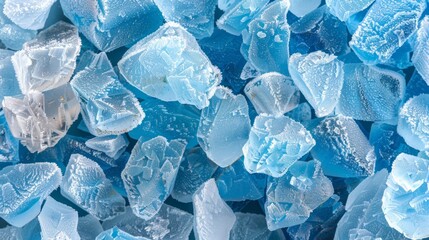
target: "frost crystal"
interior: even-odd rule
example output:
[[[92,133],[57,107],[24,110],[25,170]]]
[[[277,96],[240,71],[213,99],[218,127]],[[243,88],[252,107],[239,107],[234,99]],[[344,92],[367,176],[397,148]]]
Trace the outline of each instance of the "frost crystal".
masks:
[[[57,1],[55,0],[42,0],[44,1],[34,0],[19,1],[13,0],[4,0],[5,2],[3,12],[6,16],[16,24],[22,28],[32,30],[38,30],[44,27],[44,26],[49,14],[51,6]]]

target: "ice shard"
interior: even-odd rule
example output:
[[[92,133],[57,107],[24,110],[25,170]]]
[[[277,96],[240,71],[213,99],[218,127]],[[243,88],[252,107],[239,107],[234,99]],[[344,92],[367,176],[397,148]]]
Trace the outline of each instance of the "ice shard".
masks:
[[[50,10],[52,6],[57,0],[46,0],[42,1],[34,0],[21,1],[11,0],[5,0],[3,12],[8,18],[21,28],[25,29],[34,30],[38,30],[43,28],[48,17]]]
[[[149,240],[149,238],[141,237],[137,237],[130,234],[122,230],[115,226],[116,227],[114,227],[99,234],[95,239],[96,240]]]
[[[331,13],[337,17],[342,21],[346,21],[350,18],[349,17],[366,9],[376,0],[358,0],[354,1],[344,0],[326,0],[326,4],[328,7]]]
[[[428,44],[429,36],[429,17],[427,16],[420,22],[420,26],[417,32],[416,43],[413,54],[412,59],[414,66],[419,73],[429,86],[429,70],[428,66],[429,62],[429,42]]]
[[[85,145],[90,148],[104,153],[108,156],[114,159],[118,159],[124,152],[128,146],[129,142],[126,136],[124,135],[108,135],[110,136],[95,137],[90,139],[85,142]]]
[[[94,240],[102,231],[103,233],[103,229],[99,220],[90,214],[87,215],[83,217],[79,217],[78,222],[77,230],[81,240]]]
[[[269,231],[266,224],[265,217],[262,215],[250,213],[244,213],[238,212],[235,213],[236,217],[236,221],[234,226],[230,234],[230,240],[239,240],[243,239],[250,240],[269,240],[274,233]]]
[[[7,96],[13,96],[21,94],[21,91],[18,85],[18,81],[17,81],[11,58],[13,56],[14,52],[9,50],[0,49],[0,101],[3,101],[4,97]]]
[[[298,17],[302,17],[306,15],[314,10],[318,8],[321,3],[321,0],[309,0],[305,1],[299,0],[289,0],[290,2],[290,12],[296,16]]]
[[[13,136],[7,123],[4,115],[3,112],[0,112],[0,163],[15,163],[19,162],[19,141],[15,138]]]

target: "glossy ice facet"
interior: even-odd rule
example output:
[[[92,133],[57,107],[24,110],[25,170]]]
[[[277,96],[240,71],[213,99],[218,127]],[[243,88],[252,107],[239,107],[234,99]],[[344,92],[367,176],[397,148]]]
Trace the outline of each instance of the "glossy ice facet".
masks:
[[[6,96],[12,96],[21,94],[21,90],[20,90],[11,59],[12,55],[13,57],[14,52],[9,50],[0,49],[0,101],[3,101],[5,95]]]
[[[296,108],[286,114],[286,116],[287,116],[296,121],[302,123],[308,121],[312,119],[312,113],[310,105],[306,102],[299,104]]]
[[[314,10],[321,4],[321,0],[305,0],[307,1],[299,0],[289,0],[290,2],[290,12],[294,14],[294,15],[298,17],[302,17]]]
[[[77,230],[81,240],[94,240],[103,230],[103,229],[99,220],[94,217],[90,214],[87,215],[83,217],[79,217],[78,222]]]
[[[90,148],[104,153],[108,156],[112,158],[117,159],[123,154],[127,147],[129,143],[128,138],[124,135],[108,135],[110,136],[95,137],[90,139],[85,142],[85,145]]]
[[[130,234],[122,230],[115,226],[116,227],[114,227],[99,234],[95,239],[96,240],[150,240],[147,238],[141,237],[137,237]]]
[[[326,0],[326,4],[328,7],[331,13],[337,17],[342,21],[346,21],[351,16],[368,8],[375,0],[357,0],[353,1],[345,0]]]
[[[5,2],[3,12],[9,19],[19,26],[24,29],[34,30],[38,30],[43,28],[48,17],[51,7],[57,0],[43,0],[45,1],[33,0],[20,1],[14,0],[4,0]]]
[[[230,240],[240,240],[244,239],[249,240],[268,240],[272,234],[267,228],[266,221],[264,215],[255,214],[251,213],[244,213],[238,212],[235,213],[236,217],[236,221],[233,228],[230,233]]]

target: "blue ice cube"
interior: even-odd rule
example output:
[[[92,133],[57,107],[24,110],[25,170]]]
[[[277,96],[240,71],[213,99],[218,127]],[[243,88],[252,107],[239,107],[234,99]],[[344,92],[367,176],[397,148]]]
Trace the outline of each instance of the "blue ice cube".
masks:
[[[427,16],[420,22],[420,26],[417,32],[416,45],[415,45],[413,54],[412,61],[416,69],[428,85],[429,85],[429,67],[428,69],[429,59],[428,55],[429,49],[429,42],[428,44],[429,36],[429,17]]]
[[[19,141],[15,138],[13,136],[7,123],[3,112],[1,110],[0,115],[0,162],[3,163],[15,163],[19,162]]]
[[[164,202],[172,192],[179,167],[186,144],[182,141],[178,140],[167,141],[167,139],[161,136],[159,136],[145,142],[141,138],[136,144],[133,149],[130,157],[122,173],[122,178],[127,192],[130,205],[135,215],[145,220],[153,218],[161,208]]]
[[[130,234],[122,230],[115,226],[116,227],[114,227],[103,232],[98,235],[95,239],[98,240],[149,240],[148,238],[142,237],[137,237]]]
[[[213,95],[216,87],[221,81],[221,75],[219,69],[211,64],[208,58],[200,48],[196,39],[181,26],[176,23],[170,22],[165,24],[154,33],[138,42],[126,52],[118,64],[119,69],[121,73],[129,83],[146,94],[164,101],[178,101],[183,104],[190,104],[195,106],[200,109],[208,106],[209,100]]]
[[[0,101],[3,101],[5,95],[6,96],[13,96],[21,94],[21,91],[18,85],[18,82],[16,78],[15,71],[12,64],[11,58],[14,53],[13,51],[8,50],[0,49]]]
[[[242,151],[241,149],[248,139],[250,128],[250,122],[248,106],[245,98],[242,94],[235,95],[227,88],[220,87],[216,91],[214,96],[210,101],[210,105],[206,108],[202,110],[199,127],[198,126],[197,138],[200,145],[210,159],[222,168],[230,165],[242,156]]]
[[[77,230],[81,240],[94,240],[103,230],[100,221],[90,214],[87,215],[83,217],[79,217],[78,222]]]
[[[50,10],[52,6],[57,0],[46,0],[42,1],[34,0],[21,1],[11,0],[4,0],[3,13],[13,22],[20,27],[24,29],[34,30],[38,30],[43,28],[48,17]]]
[[[104,153],[108,156],[114,159],[118,159],[124,152],[128,146],[129,142],[126,136],[124,135],[108,135],[110,136],[95,137],[90,139],[85,142],[85,145],[90,148]]]
[[[327,200],[333,195],[334,191],[331,181],[323,174],[320,161],[315,160],[307,162],[298,161],[290,167],[288,172],[284,176],[279,178],[269,177],[268,180],[266,193],[267,197],[265,205],[266,220],[268,227],[271,231],[281,228],[288,227],[304,223],[309,218],[312,211]]]
[[[376,0],[358,0],[354,1],[344,0],[326,0],[326,4],[333,15],[337,17],[342,21],[346,21],[350,18],[349,17],[366,9]]]

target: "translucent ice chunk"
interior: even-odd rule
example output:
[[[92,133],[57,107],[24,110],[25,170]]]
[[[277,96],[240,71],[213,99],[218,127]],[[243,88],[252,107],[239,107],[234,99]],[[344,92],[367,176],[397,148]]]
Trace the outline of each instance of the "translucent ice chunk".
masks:
[[[417,96],[424,93],[428,93],[429,95],[429,86],[424,80],[419,73],[415,70],[413,74],[407,83],[405,95],[404,100],[404,102],[408,101],[411,97]]]
[[[0,101],[3,101],[4,96],[12,96],[21,94],[21,91],[18,85],[18,83],[15,75],[15,71],[12,64],[11,60],[11,56],[15,53],[12,51],[0,49]]]
[[[300,94],[299,90],[295,85],[292,79],[276,72],[270,72],[262,75],[254,79],[246,85],[244,91],[247,97],[251,102],[259,114],[264,113],[272,115],[282,115],[298,106],[300,99]]]
[[[265,115],[261,115],[256,118],[251,130],[248,142],[243,148],[244,158],[244,164],[247,170],[251,173],[264,173],[274,177],[280,177],[284,175],[290,166],[291,166],[300,158],[309,152],[315,144],[315,142],[310,133],[299,123],[286,116],[279,116],[277,117]]]
[[[298,161],[290,167],[288,172],[283,177],[279,178],[269,177],[267,187],[265,209],[266,217],[268,228],[272,231],[281,228],[288,227],[300,224],[306,221],[309,217],[312,211],[332,196],[334,191],[331,181],[323,174],[320,161],[315,160],[307,162]]]
[[[381,209],[382,205],[381,199],[386,186],[386,181],[388,172],[384,169],[369,177],[362,181],[349,195],[346,206],[346,212],[338,223],[338,226],[335,235],[335,240],[352,239],[386,239],[397,240],[406,239],[398,232],[390,227],[387,222]]]
[[[426,16],[420,23],[420,26],[417,32],[417,35],[415,49],[413,53],[412,62],[413,62],[416,69],[423,78],[428,85],[429,85],[429,67],[428,69],[429,59],[428,55],[429,53],[429,42],[428,44],[429,36],[429,17]]]
[[[217,1],[218,5],[218,8],[222,10],[223,11],[227,11],[234,7],[236,4],[240,2],[240,0],[219,0]]]
[[[307,100],[315,110],[317,116],[320,117],[329,115],[334,109],[339,100],[344,80],[344,64],[333,55],[330,55],[320,51],[316,51],[306,55],[302,55],[298,53],[291,56],[289,66],[289,71],[293,80]]]
[[[167,139],[161,136],[157,137],[145,142],[141,138],[137,143],[133,149],[130,157],[122,173],[122,178],[127,192],[130,205],[135,215],[145,220],[153,218],[161,208],[164,202],[172,192],[179,167],[186,144],[179,140],[175,140],[167,141]]]
[[[39,222],[41,227],[41,231],[42,239],[45,240],[67,239],[74,240],[81,240],[77,231],[78,221],[78,212],[72,208],[68,206],[57,201],[50,197],[48,197],[38,217]]]
[[[358,64],[345,64],[344,69],[344,83],[339,101],[336,107],[336,113],[351,117],[356,120],[373,121],[387,121],[391,120],[395,121],[397,117],[399,108],[405,93],[405,80],[404,76],[394,71],[373,66],[369,66],[357,63]]]
[[[236,217],[236,221],[234,226],[230,234],[230,240],[240,240],[244,239],[249,240],[268,240],[272,234],[268,229],[266,224],[265,217],[262,215],[250,213],[244,213],[238,212],[235,213]]]
[[[225,13],[218,19],[216,23],[218,28],[224,30],[229,33],[235,35],[240,35],[242,30],[244,30],[251,20],[261,12],[264,7],[268,4],[269,0],[244,0],[242,1],[233,1],[236,3],[230,5],[232,6],[225,9]]]
[[[302,17],[314,10],[321,4],[321,0],[289,0],[290,2],[290,12],[294,14],[294,15],[298,17]]]
[[[55,145],[66,133],[73,123],[78,117],[80,109],[78,101],[70,85],[66,84],[54,89],[42,93],[37,91],[31,91],[25,95],[20,95],[12,97],[5,97],[2,103],[7,122],[14,137],[20,140],[22,144],[28,148],[30,152],[40,152]]]
[[[136,237],[122,230],[115,226],[116,227],[114,227],[99,234],[95,239],[98,240],[149,240],[148,238],[142,237]]]
[[[169,22],[165,24],[154,33],[140,41],[127,51],[119,62],[118,66],[121,73],[129,83],[146,94],[164,101],[178,101],[183,104],[188,104],[195,105],[199,110],[209,105],[209,100],[213,95],[217,86],[221,80],[221,75],[219,70],[211,64],[207,56],[203,53],[194,37],[178,24]]]
[[[3,12],[8,18],[23,29],[38,30],[43,28],[48,17],[51,7],[57,0],[46,0],[42,1],[34,0],[24,1],[8,0],[4,0],[5,2]]]
[[[311,107],[310,106],[307,102],[299,104],[295,109],[294,109],[286,114],[286,116],[287,116],[298,122],[304,122],[308,121],[312,119]]]
[[[277,0],[270,4],[256,17],[251,21],[246,29],[242,32],[243,38],[242,52],[254,68],[261,73],[265,73],[275,71],[284,74],[288,74],[289,45],[290,31],[286,16],[290,5],[288,0]]]
[[[90,139],[85,142],[85,145],[91,148],[92,149],[100,151],[106,153],[106,155],[115,159],[118,159],[126,149],[129,143],[129,142],[125,135],[108,135],[110,136],[97,137]]]
[[[48,90],[58,87],[67,83],[70,79],[76,66],[76,58],[79,53],[81,45],[81,41],[76,27],[70,24],[63,22],[59,22],[40,32],[36,38],[25,43],[22,50],[16,52],[12,58],[12,62],[14,67],[21,91],[26,94],[31,90],[37,90],[42,92]]]
[[[218,88],[214,96],[210,101],[210,105],[206,108],[202,110],[200,121],[197,134],[197,138],[200,145],[210,159],[222,168],[230,165],[241,157],[242,153],[241,149],[246,142],[250,131],[250,122],[248,106],[245,97],[242,95],[234,95],[228,88]]]
[[[19,162],[19,143],[17,139],[13,137],[4,115],[3,112],[0,112],[0,163],[15,163]]]
[[[135,96],[120,83],[106,54],[102,52],[98,54],[88,51],[81,57],[77,72],[71,81],[71,85],[80,97],[82,110],[82,115],[88,129],[92,134],[97,136],[116,135],[127,132],[139,125],[145,116],[143,111]]]
[[[180,166],[172,193],[172,197],[178,201],[187,203],[192,202],[192,196],[202,184],[212,177],[212,176],[218,168],[218,166],[210,160],[208,158],[203,150],[199,147],[195,147],[185,152],[182,162]]]
[[[359,0],[355,1],[343,0],[326,0],[326,4],[333,15],[337,17],[342,21],[346,21],[351,16],[368,8],[375,0]]]
[[[218,240],[229,239],[230,233],[236,220],[236,217],[230,207],[221,199],[214,179],[210,179],[202,185],[197,191],[193,197],[193,204],[195,217],[194,218],[194,228],[195,238],[198,240]]]
[[[1,188],[0,195],[1,202],[0,209],[0,216],[10,224],[14,226],[21,227],[33,220],[39,213],[43,201],[50,193],[58,187],[61,181],[61,172],[57,165],[52,163],[35,163],[31,164],[19,164],[3,168],[0,172],[0,184]]]
[[[69,18],[72,23],[78,27],[80,32],[100,50],[108,52],[123,46],[132,44],[156,30],[162,24],[163,20],[161,13],[156,6],[151,0],[124,0],[120,1],[112,0],[101,0],[97,1],[89,0],[60,0],[64,15]]]
[[[157,6],[160,10],[166,21],[177,22],[198,39],[209,37],[213,33],[214,27],[214,17],[216,5],[216,0],[196,1],[170,0],[154,0]]]
[[[426,7],[426,0],[381,0],[375,2],[371,7],[363,20],[359,25],[351,40],[350,45],[353,50],[364,63],[372,65],[385,62],[393,55],[395,51],[403,45],[413,32],[417,30],[419,19]]]
[[[404,138],[406,143],[410,146],[420,151],[424,150],[429,149],[429,121],[428,117],[429,111],[429,94],[422,94],[408,100],[402,107],[399,113],[399,118],[397,132]]]
[[[87,215],[83,217],[79,217],[78,222],[77,230],[81,240],[94,240],[103,230],[103,229],[98,219],[97,219],[90,214]]]
[[[322,162],[322,167],[325,174],[329,176],[341,177],[346,178],[372,175],[374,171],[376,157],[374,156],[374,152],[367,138],[353,119],[349,117],[338,115],[339,116],[328,117],[320,120],[316,120],[311,123],[310,131],[316,142],[311,152],[313,157]]]
[[[124,214],[110,220],[103,222],[103,229],[109,229],[115,226],[131,235],[145,237],[154,240],[188,240],[190,233],[192,230],[192,223],[193,217],[192,215],[177,208],[164,204],[163,204],[159,212],[151,220],[144,220],[133,214],[131,208],[127,208]]]
[[[0,229],[0,238],[4,240],[25,240],[23,237],[22,228],[20,228],[12,226],[7,226]]]

